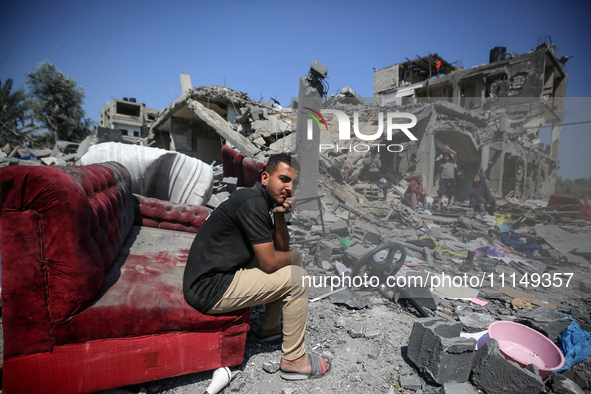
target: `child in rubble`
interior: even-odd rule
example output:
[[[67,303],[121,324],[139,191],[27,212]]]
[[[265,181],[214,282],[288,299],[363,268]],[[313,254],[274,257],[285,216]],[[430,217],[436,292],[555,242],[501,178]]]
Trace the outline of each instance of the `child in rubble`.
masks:
[[[495,200],[484,178],[484,174],[480,173],[475,175],[474,181],[471,187],[470,194],[470,205],[476,212],[481,213],[487,212],[490,215],[494,215],[496,204]]]
[[[446,145],[443,146],[447,150],[444,154],[444,162],[440,166],[434,181],[433,186],[436,186],[438,179],[441,177],[439,188],[437,192],[438,200],[438,206],[437,211],[441,211],[441,201],[444,194],[448,199],[447,207],[449,207],[455,193],[455,185],[456,165],[458,158],[457,153]],[[454,156],[452,161],[451,153]]]
[[[422,174],[419,172],[414,172],[412,176],[411,180],[404,195],[405,200],[410,203],[412,209],[415,210],[420,202],[423,208],[427,209],[427,192],[424,190]]]

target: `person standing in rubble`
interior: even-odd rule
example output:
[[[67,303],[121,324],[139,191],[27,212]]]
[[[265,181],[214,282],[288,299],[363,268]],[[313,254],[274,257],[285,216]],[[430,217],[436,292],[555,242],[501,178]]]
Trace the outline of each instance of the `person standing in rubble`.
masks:
[[[427,209],[427,192],[424,190],[422,174],[419,172],[414,172],[412,176],[411,181],[408,186],[405,192],[404,196],[406,201],[410,203],[412,209],[415,210],[420,202],[423,208]]]
[[[449,207],[455,193],[455,185],[456,165],[458,158],[457,153],[447,145],[443,145],[446,150],[443,157],[444,161],[440,166],[439,170],[435,178],[433,185],[435,187],[439,178],[441,178],[439,188],[437,192],[438,198],[438,206],[437,211],[441,211],[441,201],[444,194],[448,199],[447,207]],[[454,156],[452,161],[451,153]]]
[[[391,187],[399,182],[401,178],[397,178],[395,174],[385,169],[379,156],[372,161],[369,167],[367,174],[367,179],[381,189],[385,199],[387,196],[387,192]]]
[[[474,181],[471,187],[470,194],[470,201],[469,205],[478,213],[482,213],[486,212],[490,215],[494,215],[496,204],[495,200],[487,184],[483,174],[480,173],[475,175]]]
[[[285,215],[292,211],[292,189],[299,173],[296,164],[293,169],[291,155],[283,153],[271,156],[261,175],[261,181],[252,187],[238,190],[212,212],[195,237],[188,256],[183,281],[184,297],[191,306],[205,314],[221,314],[266,303],[264,319],[254,338],[259,342],[268,342],[282,338],[281,377],[291,380],[318,378],[329,372],[331,365],[329,358],[306,353],[304,338],[307,320],[308,298],[308,287],[302,279],[308,274],[303,268],[301,254],[289,248],[289,238]]]

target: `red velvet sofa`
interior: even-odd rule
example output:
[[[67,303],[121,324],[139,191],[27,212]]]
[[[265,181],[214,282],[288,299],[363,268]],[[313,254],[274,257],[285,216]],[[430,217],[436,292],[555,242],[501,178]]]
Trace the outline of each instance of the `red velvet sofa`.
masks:
[[[249,326],[249,309],[219,316],[203,315],[189,306],[184,299],[182,289],[183,270],[192,240],[209,213],[206,207],[182,205],[131,194],[129,173],[121,164],[110,162],[85,166],[14,166],[0,169],[0,245],[2,269],[2,323],[4,334],[3,393],[60,393],[89,392],[240,364],[243,359],[246,336]]]

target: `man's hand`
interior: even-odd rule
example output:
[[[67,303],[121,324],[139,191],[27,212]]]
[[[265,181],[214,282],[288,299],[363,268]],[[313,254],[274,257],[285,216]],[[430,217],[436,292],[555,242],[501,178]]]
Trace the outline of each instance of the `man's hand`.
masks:
[[[292,249],[291,251],[291,255],[292,265],[296,265],[302,267],[303,265],[302,258],[301,254],[297,251]]]
[[[292,210],[292,197],[287,197],[281,206],[276,206],[273,210],[274,213],[283,214],[287,214],[291,212]]]

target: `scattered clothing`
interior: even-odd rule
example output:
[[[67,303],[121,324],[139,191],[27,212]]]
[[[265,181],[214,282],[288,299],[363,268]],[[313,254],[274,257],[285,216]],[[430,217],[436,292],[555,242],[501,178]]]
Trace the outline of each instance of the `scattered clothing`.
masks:
[[[510,232],[505,232],[501,234],[501,238],[502,242],[508,246],[512,247],[516,251],[522,253],[526,255],[530,255],[536,251],[543,251],[542,245],[540,245],[531,237]]]

